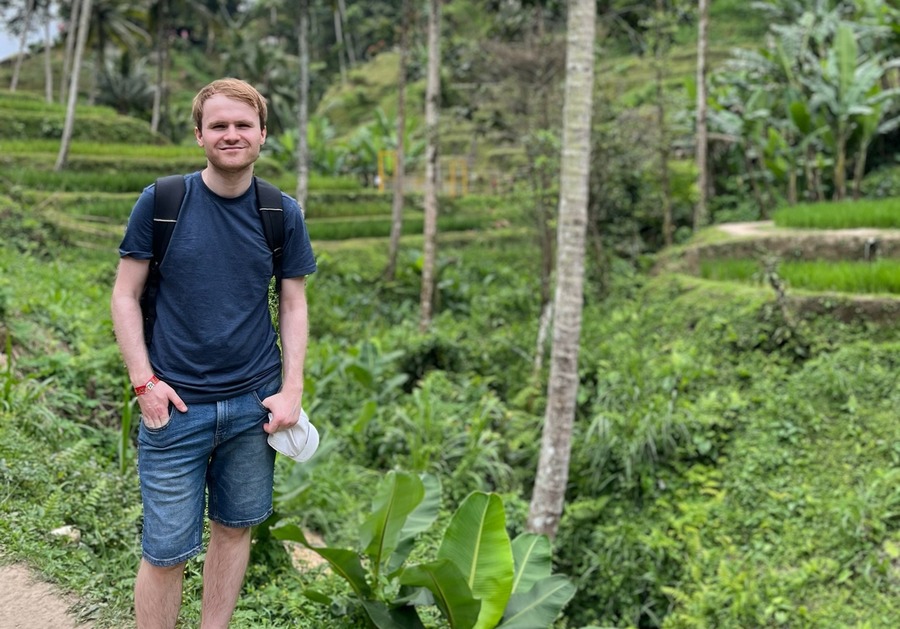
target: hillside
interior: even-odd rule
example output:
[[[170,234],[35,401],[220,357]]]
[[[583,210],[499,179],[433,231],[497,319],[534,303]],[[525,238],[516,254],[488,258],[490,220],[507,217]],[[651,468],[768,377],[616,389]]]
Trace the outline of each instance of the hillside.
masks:
[[[659,208],[647,138],[649,66],[623,48],[604,57],[598,96],[634,114],[599,125],[597,144],[604,156],[623,157],[595,181],[578,370],[578,393],[565,512],[545,568],[578,588],[559,617],[534,624],[551,629],[742,629],[753,627],[820,629],[893,629],[900,624],[900,482],[900,197],[780,208],[770,223],[743,221],[691,231],[684,213],[678,244],[658,248]],[[306,215],[320,270],[308,280],[310,342],[305,369],[304,405],[323,437],[318,455],[304,465],[277,458],[274,518],[255,529],[251,564],[232,626],[239,628],[358,629],[367,626],[368,589],[393,601],[400,591],[399,576],[386,570],[354,590],[334,571],[296,563],[297,545],[279,541],[276,524],[296,525],[353,567],[385,503],[381,483],[403,471],[427,481],[437,520],[412,538],[407,566],[436,559],[454,511],[477,491],[500,501],[504,527],[512,539],[524,530],[546,408],[547,354],[538,346],[542,263],[536,210],[555,196],[554,184],[463,191],[446,188],[440,198],[436,314],[431,330],[419,331],[422,250],[420,194],[409,192],[397,276],[384,281],[391,203],[358,172],[320,172],[312,177]],[[132,600],[142,524],[136,462],[137,407],[112,335],[109,301],[122,229],[137,194],[158,175],[203,167],[198,148],[150,136],[143,121],[97,105],[78,110],[83,126],[64,172],[53,172],[62,107],[43,103],[40,93],[0,91],[0,416],[0,562],[25,562],[74,598],[73,615],[98,629],[134,627]],[[323,93],[321,108],[340,122],[326,148],[353,137],[379,106],[390,112],[393,56],[389,50]],[[514,178],[523,163],[549,182],[557,176],[552,140],[525,161],[515,137],[497,127],[481,137],[475,152]],[[751,38],[759,31],[742,2],[716,2],[717,11],[741,10],[732,24],[714,18],[715,37]],[[187,566],[181,626],[199,625],[202,555]],[[296,183],[287,151],[271,150],[258,164],[259,172],[289,192]],[[685,26],[672,53],[672,90],[690,71],[691,35]],[[466,154],[473,131],[447,108],[447,150]],[[502,83],[478,106],[514,113],[521,94]],[[405,601],[419,606],[427,629],[446,629],[442,612],[422,590]],[[673,169],[683,211],[691,199],[691,171]],[[735,176],[724,196],[734,216],[746,211]],[[820,221],[813,227],[786,226],[805,213]],[[472,86],[455,85],[455,99]],[[728,45],[716,41],[718,59]],[[71,536],[51,534],[65,525]]]

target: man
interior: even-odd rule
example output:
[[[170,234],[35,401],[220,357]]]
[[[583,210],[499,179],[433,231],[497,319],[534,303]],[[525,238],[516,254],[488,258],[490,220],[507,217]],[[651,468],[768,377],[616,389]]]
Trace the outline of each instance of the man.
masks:
[[[268,308],[268,290],[274,259],[265,238],[253,184],[253,168],[266,137],[266,102],[252,86],[235,79],[222,79],[203,88],[192,102],[196,141],[205,150],[207,165],[203,170],[185,176],[186,196],[161,267],[156,319],[149,347],[145,344],[140,300],[152,258],[154,186],[149,186],[136,202],[120,249],[120,263],[110,302],[115,334],[140,406],[141,418],[138,440],[138,462],[144,514],[142,556],[135,586],[135,613],[139,629],[174,628],[180,608],[185,561],[201,552],[206,498],[210,535],[203,572],[202,629],[227,628],[240,591],[250,551],[250,528],[271,515],[275,451],[267,443],[267,434],[288,429],[297,422],[301,407],[304,363],[308,335],[305,278],[317,268],[300,208],[292,198],[282,194],[284,215],[283,278],[279,304],[280,353]]]

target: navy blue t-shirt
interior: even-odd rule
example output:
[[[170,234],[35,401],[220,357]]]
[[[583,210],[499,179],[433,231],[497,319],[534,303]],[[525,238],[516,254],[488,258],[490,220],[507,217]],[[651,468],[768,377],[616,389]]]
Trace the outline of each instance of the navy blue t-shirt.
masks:
[[[268,307],[268,289],[273,270],[273,257],[265,238],[253,185],[243,195],[231,199],[218,196],[204,184],[199,171],[185,176],[186,194],[168,249],[161,265],[156,319],[149,356],[155,374],[173,387],[186,403],[216,401],[253,391],[281,373],[281,360]],[[283,194],[285,236],[282,275],[287,278],[311,275],[317,268],[302,213],[295,199]],[[149,261],[152,255],[155,184],[147,187],[134,206],[119,252],[121,256]]]

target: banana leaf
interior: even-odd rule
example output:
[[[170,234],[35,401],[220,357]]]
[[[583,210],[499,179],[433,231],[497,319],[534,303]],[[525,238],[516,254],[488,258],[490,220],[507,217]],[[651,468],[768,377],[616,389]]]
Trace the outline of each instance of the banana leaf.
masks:
[[[463,574],[451,561],[444,559],[409,567],[401,574],[400,581],[403,585],[426,588],[432,593],[436,604],[452,629],[472,629],[478,620],[482,605],[480,601],[474,598]]]
[[[492,629],[500,621],[512,591],[514,568],[511,545],[505,526],[505,516],[501,498],[496,494],[473,492],[464,501],[451,519],[438,552],[438,559],[448,559],[462,572],[475,598],[481,600],[481,609],[475,629]]]

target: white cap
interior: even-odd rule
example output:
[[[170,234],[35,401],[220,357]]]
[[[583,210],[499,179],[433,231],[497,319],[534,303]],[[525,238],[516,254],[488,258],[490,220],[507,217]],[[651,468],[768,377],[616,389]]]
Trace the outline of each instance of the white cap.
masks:
[[[288,429],[269,434],[267,439],[270,446],[278,452],[298,462],[304,462],[310,459],[317,449],[319,442],[318,430],[311,424],[305,411],[301,410],[298,421],[295,425]],[[270,422],[273,415],[269,414]]]

